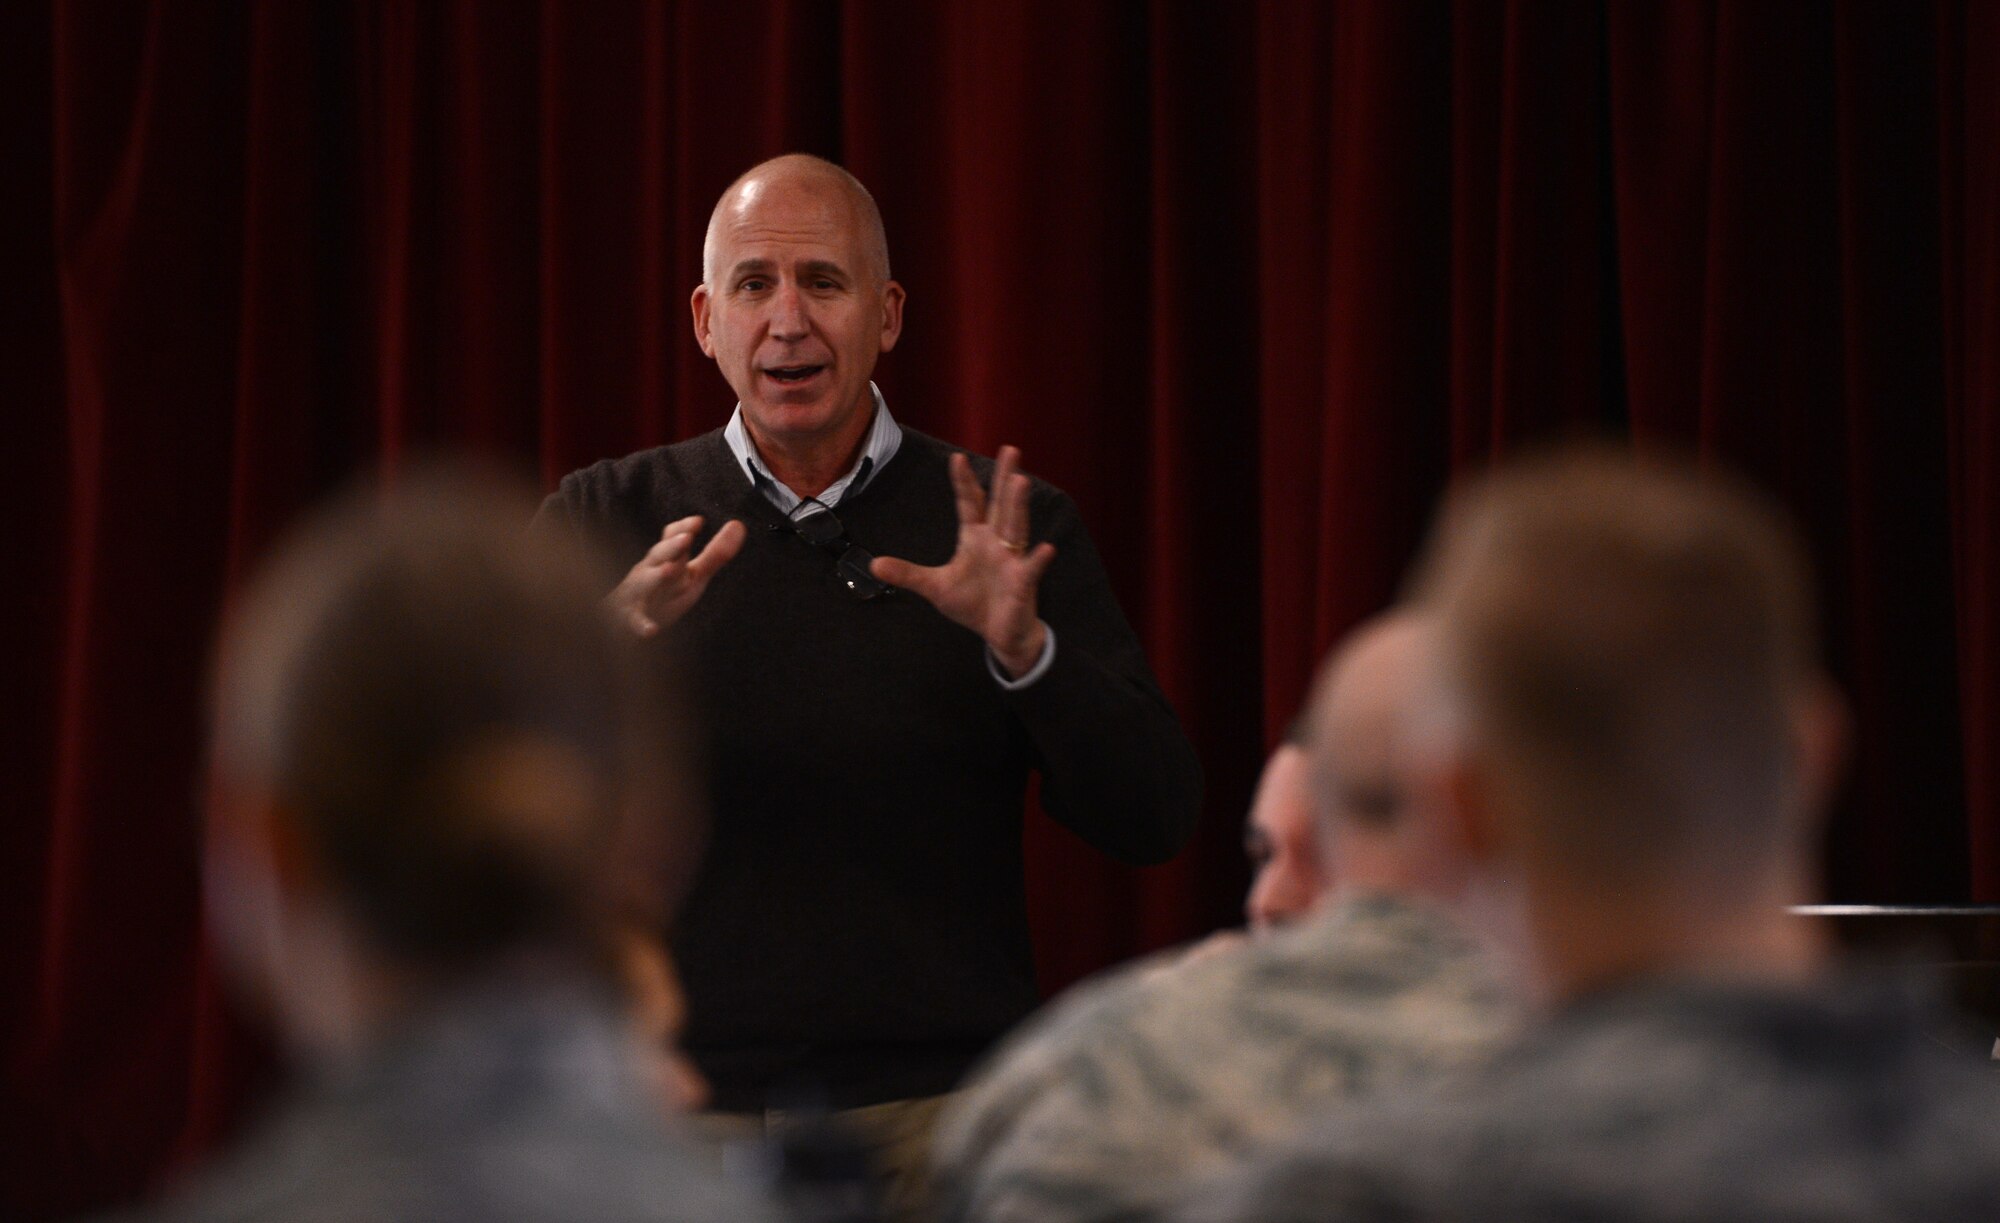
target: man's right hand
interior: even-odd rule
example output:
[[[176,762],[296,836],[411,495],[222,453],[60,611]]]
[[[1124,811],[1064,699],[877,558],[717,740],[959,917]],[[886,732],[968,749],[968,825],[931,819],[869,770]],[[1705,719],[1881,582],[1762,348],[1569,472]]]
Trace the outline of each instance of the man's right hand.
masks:
[[[731,520],[720,529],[699,554],[688,560],[687,553],[704,520],[698,514],[670,523],[664,528],[660,539],[605,599],[618,621],[640,637],[652,637],[679,619],[701,596],[712,577],[738,553],[748,533],[741,521]]]

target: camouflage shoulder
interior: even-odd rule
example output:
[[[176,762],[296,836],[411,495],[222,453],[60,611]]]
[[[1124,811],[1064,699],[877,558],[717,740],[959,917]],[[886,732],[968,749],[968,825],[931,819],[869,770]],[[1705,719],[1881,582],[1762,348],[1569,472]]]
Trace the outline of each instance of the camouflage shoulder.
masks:
[[[1118,1030],[1155,987],[1163,972],[1170,971],[1185,949],[1175,948],[1110,968],[1065,990],[1005,1037],[971,1074],[941,1120],[933,1146],[935,1173],[948,1198],[950,1185],[971,1178],[1009,1138],[1026,1113],[1045,1096],[1051,1086],[1068,1078],[1104,1032]]]

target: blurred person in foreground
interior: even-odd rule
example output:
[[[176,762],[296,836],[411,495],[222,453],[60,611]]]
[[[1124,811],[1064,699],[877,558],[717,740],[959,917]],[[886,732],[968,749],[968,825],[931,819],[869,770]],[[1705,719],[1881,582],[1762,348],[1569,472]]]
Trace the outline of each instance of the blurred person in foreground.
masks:
[[[1502,470],[1448,501],[1417,590],[1439,616],[1443,667],[1433,710],[1420,734],[1420,792],[1446,812],[1476,861],[1467,907],[1510,944],[1546,1015],[1520,1042],[1446,1096],[1387,1099],[1365,1116],[1337,1115],[1206,1191],[1179,1215],[1187,1219],[1873,1221],[1941,1222],[2000,1219],[2000,1084],[1929,1037],[1944,1017],[1913,980],[1832,966],[1815,928],[1785,912],[1813,892],[1819,819],[1845,719],[1816,663],[1806,562],[1784,516],[1761,496],[1726,479],[1594,449],[1564,451]]]
[[[575,549],[519,531],[533,505],[490,477],[443,468],[407,476],[394,497],[352,493],[292,536],[242,599],[223,636],[215,693],[214,794],[205,852],[207,906],[223,965],[269,1012],[301,1070],[301,1088],[250,1140],[161,1209],[157,1218],[255,1220],[698,1220],[768,1218],[760,1203],[722,1183],[688,1152],[664,1114],[653,1053],[643,1048],[609,961],[607,919],[636,911],[663,921],[674,879],[688,876],[697,838],[668,745],[685,735],[599,604],[602,575]]]
[[[1405,796],[1402,755],[1411,705],[1431,647],[1431,628],[1419,617],[1395,612],[1362,628],[1332,657],[1315,691],[1298,781],[1310,783],[1319,848],[1315,873],[1332,884],[1295,923],[1236,948],[1155,969],[1143,963],[1081,988],[1009,1040],[946,1117],[936,1152],[941,1203],[951,1219],[1076,1220],[1129,1217],[1171,1202],[1178,1184],[1227,1170],[1254,1146],[1291,1133],[1310,1116],[1390,1082],[1438,1076],[1477,1060],[1507,1033],[1510,1007],[1471,939],[1454,929],[1442,907],[1461,877],[1457,851]],[[1252,895],[1252,921],[1277,915],[1259,907],[1284,891],[1259,888]],[[1259,801],[1279,796],[1288,778],[1267,773]]]

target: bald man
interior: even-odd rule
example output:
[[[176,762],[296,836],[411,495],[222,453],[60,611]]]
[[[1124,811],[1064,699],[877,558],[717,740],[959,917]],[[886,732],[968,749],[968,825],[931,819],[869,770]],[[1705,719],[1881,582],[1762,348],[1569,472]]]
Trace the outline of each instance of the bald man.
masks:
[[[900,338],[906,293],[891,277],[881,218],[867,191],[845,170],[815,158],[789,155],[753,168],[724,192],[712,216],[692,308],[695,335],[737,398],[725,425],[690,440],[598,464],[564,478],[541,518],[603,538],[630,569],[608,600],[632,633],[673,650],[691,666],[712,741],[713,843],[674,940],[692,1009],[685,1043],[712,1087],[712,1109],[739,1129],[771,1128],[800,1106],[830,1107],[877,1134],[890,1164],[923,1147],[940,1095],[1037,1001],[1025,912],[1020,835],[1024,791],[1036,773],[1048,813],[1109,854],[1137,864],[1166,860],[1187,840],[1199,809],[1200,768],[1119,607],[1072,501],[1022,472],[1013,447],[989,461],[898,424],[869,376]]]
[[[1310,1115],[1359,1101],[1384,1083],[1437,1079],[1478,1060],[1506,1032],[1511,1008],[1474,947],[1442,914],[1460,879],[1458,850],[1424,809],[1407,802],[1403,753],[1411,707],[1429,659],[1431,629],[1420,619],[1396,613],[1360,629],[1331,659],[1314,694],[1301,770],[1310,781],[1319,851],[1331,883],[1313,915],[1243,946],[1159,968],[1150,960],[1078,989],[1010,1040],[947,1114],[937,1149],[938,1197],[947,1218],[1042,1223],[1137,1217],[1172,1200],[1184,1183],[1224,1172],[1258,1144],[1290,1134]]]

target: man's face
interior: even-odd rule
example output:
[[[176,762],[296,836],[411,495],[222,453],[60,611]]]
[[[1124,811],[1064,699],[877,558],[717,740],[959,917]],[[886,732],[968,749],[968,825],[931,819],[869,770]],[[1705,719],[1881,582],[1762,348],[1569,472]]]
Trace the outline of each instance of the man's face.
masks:
[[[718,215],[712,261],[713,282],[697,287],[692,300],[696,337],[738,396],[753,437],[763,445],[808,446],[820,439],[843,438],[872,405],[868,382],[878,356],[893,347],[900,331],[903,290],[892,281],[883,281],[870,258],[863,223],[852,201],[825,180],[781,175],[744,184]]]
[[[1244,907],[1252,930],[1261,933],[1305,917],[1313,909],[1327,885],[1319,853],[1306,753],[1291,744],[1282,744],[1270,758],[1260,781],[1246,827],[1246,847],[1255,875]]]

